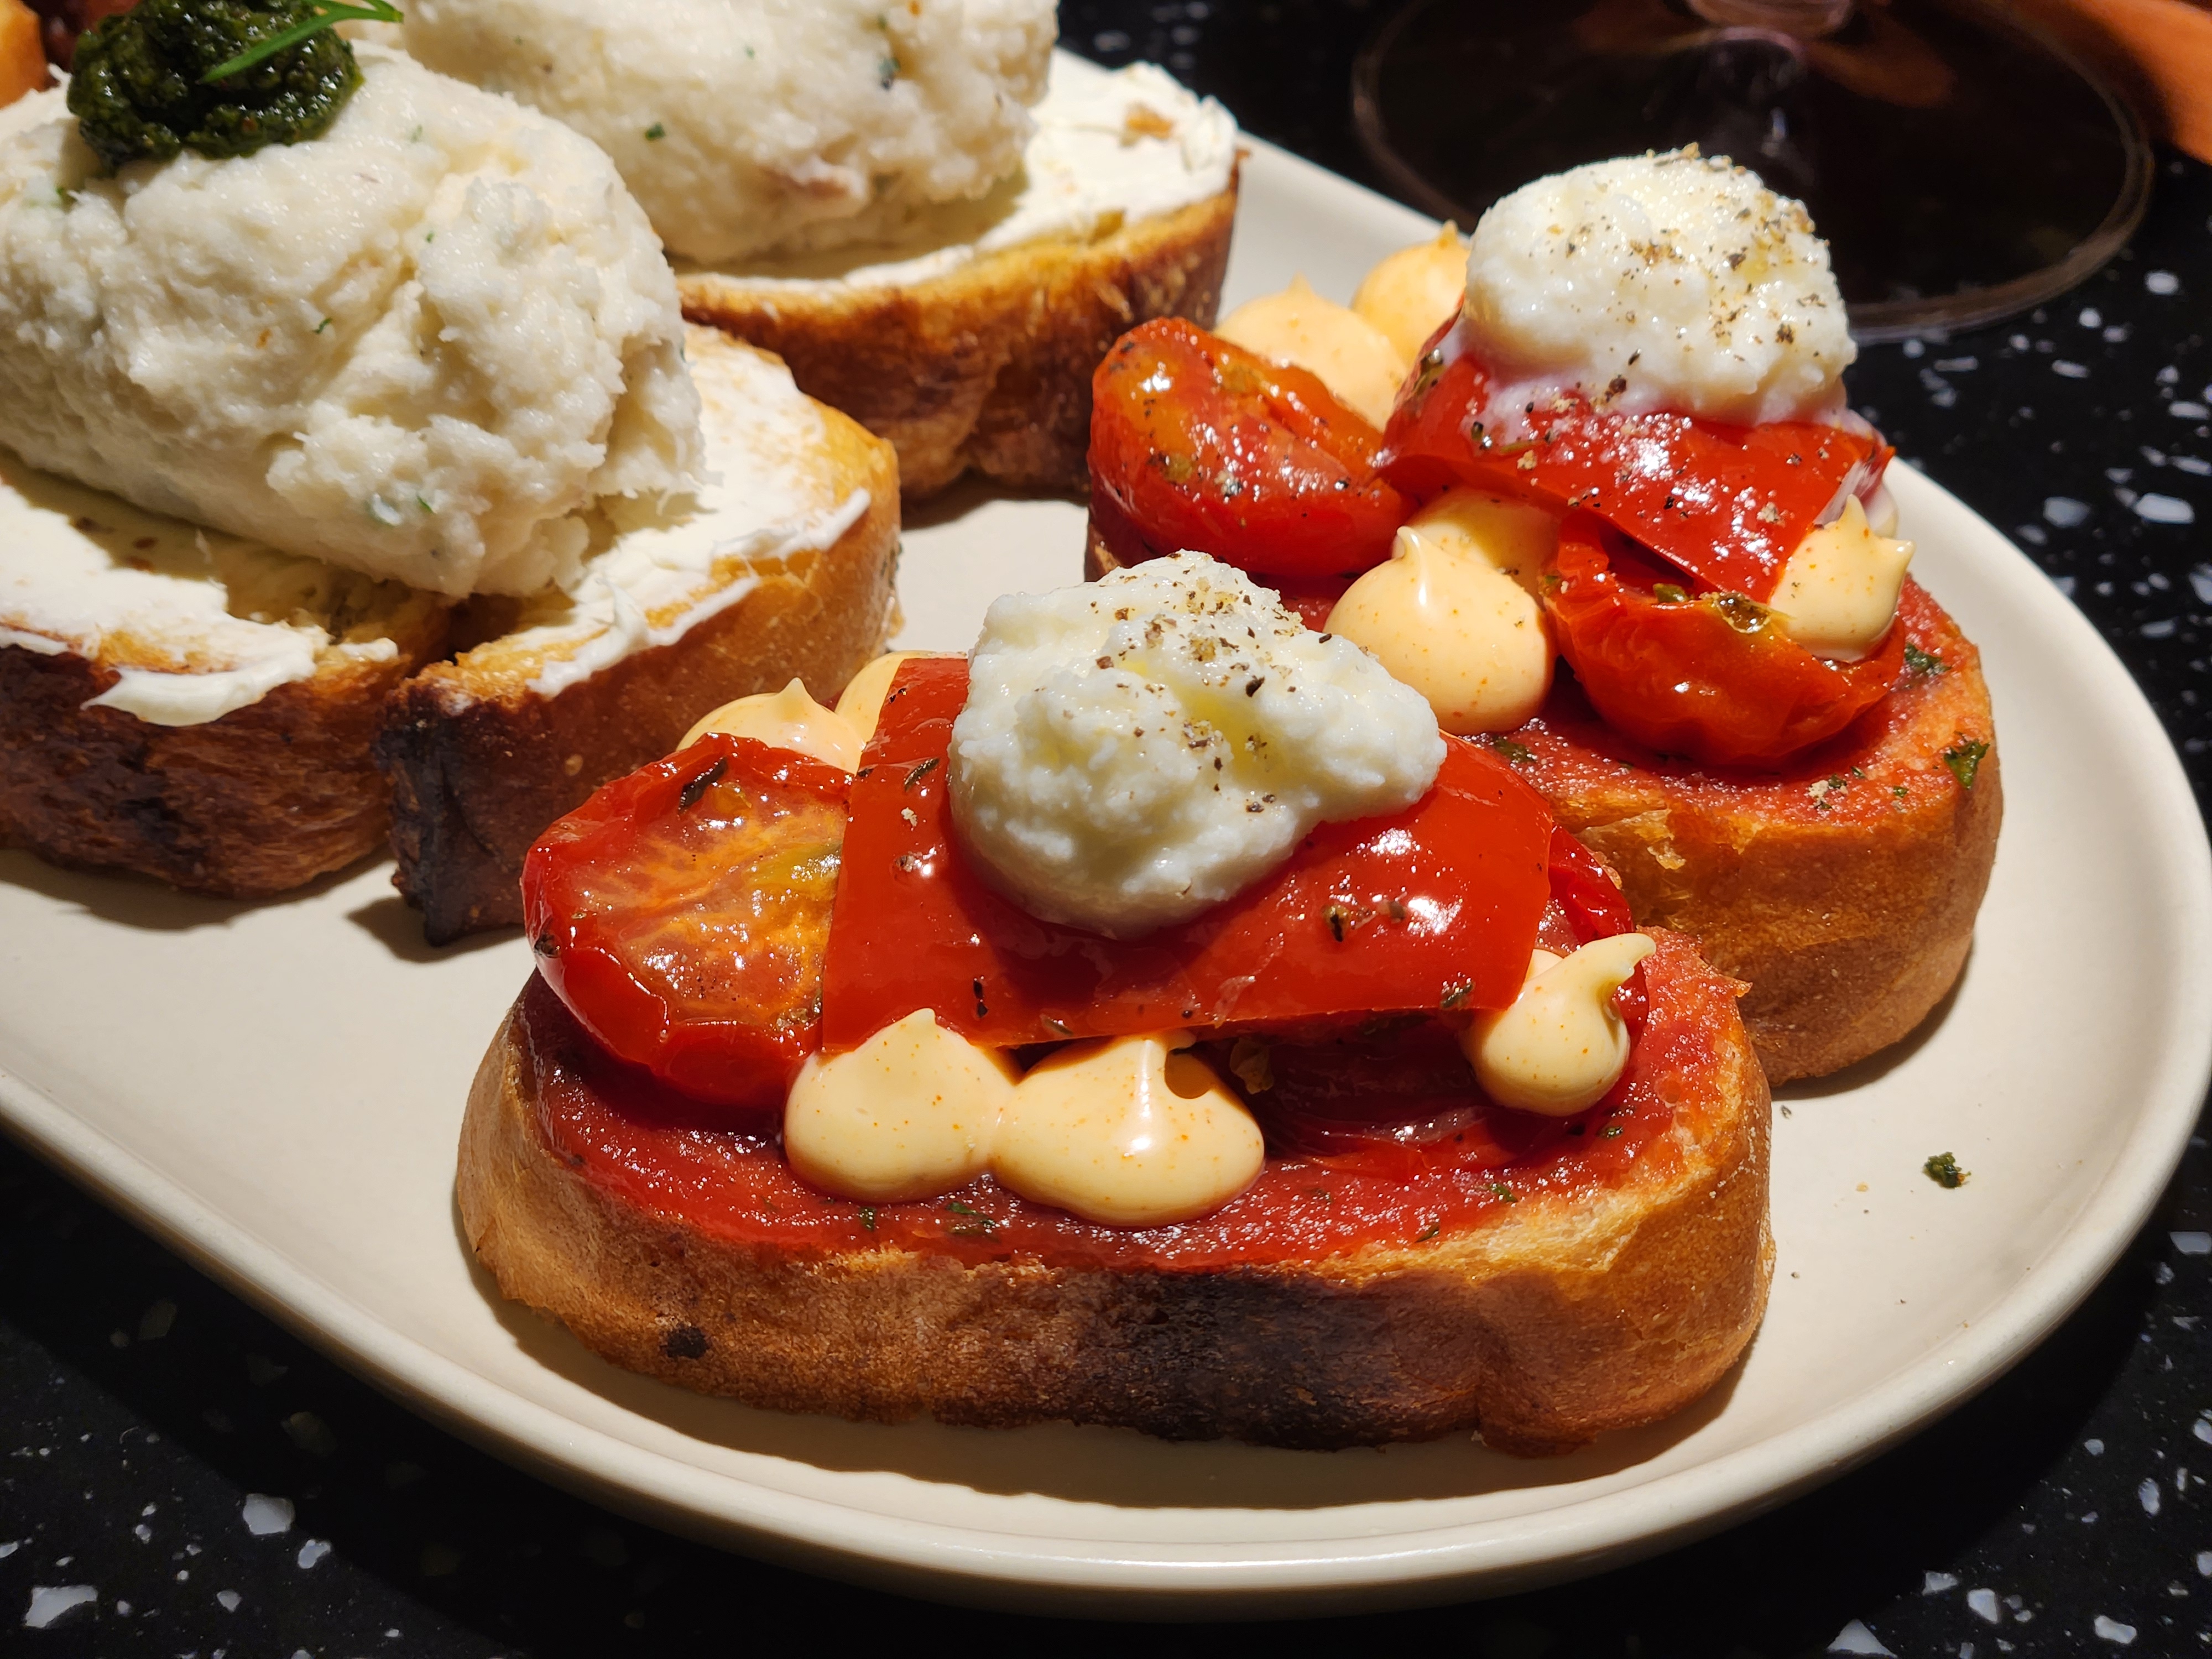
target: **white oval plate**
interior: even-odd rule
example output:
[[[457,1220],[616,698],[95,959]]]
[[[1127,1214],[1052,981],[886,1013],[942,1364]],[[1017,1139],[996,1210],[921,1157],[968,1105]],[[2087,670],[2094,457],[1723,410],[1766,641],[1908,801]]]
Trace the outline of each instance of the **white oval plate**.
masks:
[[[2001,536],[1942,490],[1902,467],[1895,486],[1922,577],[1981,644],[1996,703],[2008,811],[1995,877],[1965,980],[1922,1035],[1844,1077],[1789,1091],[1775,1140],[1773,1202],[1779,1266],[1771,1310],[1747,1361],[1705,1401],[1671,1422],[1549,1462],[1516,1462],[1468,1441],[1324,1455],[1162,1443],[1121,1431],[1052,1427],[1012,1432],[863,1425],[758,1413],[618,1372],[495,1293],[459,1238],[451,1192],[456,1132],[473,1066],[531,963],[513,934],[429,952],[380,864],[282,903],[228,905],[0,854],[0,1112],[15,1130],[117,1206],[389,1391],[504,1455],[626,1510],[757,1554],[941,1597],[1067,1611],[1231,1615],[1447,1600],[1596,1569],[1711,1529],[1832,1476],[1957,1403],[2022,1354],[2079,1301],[2143,1221],[2185,1144],[2212,1069],[2212,858],[2181,769],[2142,696],[2082,618]],[[966,495],[921,516],[906,539],[907,641],[961,649],[997,592],[1075,579],[1083,516],[1072,504]],[[1278,151],[1255,146],[1230,285],[1232,298],[1268,290],[1302,269],[1324,293],[1346,295],[1371,259],[1431,230],[1417,216]],[[1920,1164],[1948,1150],[1973,1174],[1960,1191],[1937,1188]]]

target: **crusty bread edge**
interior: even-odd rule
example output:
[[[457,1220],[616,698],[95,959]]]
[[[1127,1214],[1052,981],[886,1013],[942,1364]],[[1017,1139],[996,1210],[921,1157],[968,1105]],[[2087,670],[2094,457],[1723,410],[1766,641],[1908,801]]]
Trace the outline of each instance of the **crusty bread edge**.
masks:
[[[491,1043],[471,1091],[459,1148],[458,1195],[466,1237],[505,1293],[565,1323],[587,1346],[621,1366],[758,1407],[894,1422],[927,1413],[945,1422],[1000,1427],[1060,1419],[1129,1427],[1170,1438],[1229,1438],[1312,1449],[1431,1438],[1472,1429],[1504,1450],[1547,1454],[1674,1413],[1710,1388],[1736,1360],[1762,1315],[1773,1266],[1767,1207],[1769,1093],[1739,1024],[1723,1032],[1715,1096],[1645,1148],[1630,1180],[1594,1198],[1533,1195],[1480,1226],[1425,1245],[1369,1249],[1323,1261],[1196,1271],[1121,1271],[1010,1260],[973,1264],[896,1248],[811,1255],[730,1243],[612,1197],[551,1151],[538,1115],[538,1066],[520,999]]]
[[[1079,492],[1085,489],[1091,374],[1114,340],[1140,321],[1176,314],[1210,326],[1217,313],[1235,218],[1238,187],[1234,175],[1224,191],[1180,209],[1128,222],[1092,240],[1054,237],[989,253],[951,271],[909,284],[797,290],[708,270],[678,270],[678,287],[687,319],[720,328],[783,357],[802,391],[848,413],[897,447],[902,489],[911,500],[937,493],[971,468],[1006,487]]]
[[[523,854],[549,824],[580,805],[599,785],[672,750],[696,717],[723,702],[802,679],[816,697],[831,702],[852,674],[882,650],[893,619],[900,517],[896,459],[890,447],[833,409],[823,410],[835,453],[845,459],[847,487],[867,489],[869,506],[830,548],[760,568],[755,590],[668,644],[637,653],[549,698],[531,690],[494,641],[485,669],[470,657],[430,665],[388,698],[374,754],[390,782],[396,886],[422,912],[431,944],[520,921],[519,879]]]

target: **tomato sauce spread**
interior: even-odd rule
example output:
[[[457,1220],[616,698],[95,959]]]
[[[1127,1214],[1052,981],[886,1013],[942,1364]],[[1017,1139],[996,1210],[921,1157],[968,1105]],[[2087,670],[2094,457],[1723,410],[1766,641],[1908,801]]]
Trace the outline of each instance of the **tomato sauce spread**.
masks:
[[[1604,1102],[1572,1119],[1541,1120],[1489,1107],[1468,1085],[1428,1120],[1463,1113],[1429,1138],[1392,1139],[1339,1155],[1273,1152],[1255,1185],[1217,1211],[1195,1221],[1139,1230],[1103,1226],[1015,1196],[986,1177],[931,1201],[871,1206],[825,1195],[793,1175],[779,1148],[775,1115],[763,1114],[753,1131],[704,1127],[709,1110],[606,1054],[536,976],[515,1011],[520,1044],[534,1074],[537,1123],[550,1151],[580,1178],[616,1201],[728,1243],[799,1253],[904,1249],[975,1262],[1020,1260],[1063,1266],[1194,1271],[1339,1255],[1366,1246],[1415,1246],[1474,1231],[1541,1196],[1594,1194],[1635,1179],[1665,1179],[1679,1155],[1670,1127],[1719,1105],[1744,1041],[1733,1003],[1741,988],[1702,964],[1686,940],[1664,933],[1642,969],[1647,1006],[1627,1071]],[[1283,1127],[1267,1096],[1294,1086],[1285,1054],[1275,1086],[1247,1096],[1273,1142]]]

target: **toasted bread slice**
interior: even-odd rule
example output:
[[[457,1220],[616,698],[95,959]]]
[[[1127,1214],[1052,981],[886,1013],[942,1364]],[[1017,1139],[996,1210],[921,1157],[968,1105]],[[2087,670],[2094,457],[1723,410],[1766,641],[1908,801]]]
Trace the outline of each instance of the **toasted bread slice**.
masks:
[[[603,781],[666,750],[704,708],[799,677],[825,698],[880,649],[891,617],[898,499],[894,453],[848,419],[805,398],[775,359],[709,330],[690,340],[722,495],[700,503],[614,504],[579,591],[448,607],[437,598],[200,531],[0,457],[0,838],[66,865],[132,869],[196,891],[257,896],[289,890],[375,850],[391,830],[402,889],[422,905],[433,940],[520,918],[515,874],[535,836]]]
[[[1559,821],[1614,866],[1637,920],[1691,933],[1717,968],[1751,984],[1742,1011],[1771,1082],[1826,1074],[1877,1052],[1912,1031],[1946,995],[1963,967],[1993,865],[2003,803],[1991,708],[1977,650],[1925,590],[1907,580],[1898,615],[1913,651],[1898,688],[1844,733],[1771,774],[1723,773],[1654,756],[1605,726],[1566,679],[1535,720],[1511,735],[1524,776],[1550,800]]]
[[[1715,968],[1751,985],[1741,1012],[1770,1083],[1829,1074],[1908,1036],[1947,995],[1964,965],[1993,863],[2003,805],[1991,707],[1977,649],[1923,588],[1907,580],[1898,616],[1915,653],[1897,690],[1846,732],[1770,775],[1720,771],[1659,757],[1605,726],[1565,672],[1537,719],[1496,742],[1550,803],[1560,823],[1613,865],[1638,922],[1691,934]],[[1086,538],[1085,577],[1093,580],[1121,563],[1094,519]],[[1285,596],[1315,628],[1324,626],[1332,595]]]
[[[721,475],[711,515],[665,528],[641,507],[572,595],[552,592],[520,605],[472,600],[463,624],[479,643],[414,677],[391,700],[374,752],[391,783],[397,885],[422,911],[432,942],[521,920],[518,878],[524,854],[541,831],[606,781],[670,750],[699,714],[726,701],[802,679],[817,697],[830,702],[854,672],[882,649],[891,623],[898,528],[898,477],[893,449],[843,415],[805,398],[775,358],[708,329],[692,329],[688,350],[706,409],[709,465]],[[670,562],[654,548],[688,545],[712,555]]]
[[[386,837],[386,790],[368,752],[386,694],[447,648],[448,612],[437,599],[144,513],[106,495],[35,471],[0,453],[0,839],[66,866],[136,871],[191,890],[254,897],[291,889],[375,850]]]
[[[1680,938],[1663,935],[1645,968],[1651,1012],[1629,1076],[1672,1114],[1607,1177],[1525,1185],[1516,1200],[1425,1226],[1428,1173],[1390,1191],[1396,1210],[1386,1237],[1334,1246],[1314,1204],[1279,1233],[1206,1218],[1148,1234],[1088,1225],[982,1183],[960,1211],[924,1204],[864,1210],[803,1188],[770,1140],[687,1128],[679,1103],[639,1101],[542,981],[533,977],[495,1037],[475,1080],[462,1133],[457,1188],[466,1235],[505,1292],[552,1316],[615,1364],[764,1407],[896,1421],[927,1413],[944,1421],[995,1427],[1068,1419],[1158,1433],[1318,1448],[1426,1438],[1472,1429],[1504,1449],[1549,1453],[1680,1410],[1732,1365],[1760,1320],[1772,1268],[1767,1218],[1768,1093],[1733,1005],[1740,987],[1713,974]],[[1300,1191],[1343,1178],[1306,1161],[1272,1159],[1261,1181]],[[680,1161],[681,1179],[657,1187],[645,1172],[664,1155]],[[1051,1237],[1049,1251],[1015,1246],[1027,1220]]]
[[[1085,488],[1091,373],[1115,337],[1147,318],[1179,314],[1210,325],[1217,312],[1237,204],[1233,125],[1217,105],[1198,101],[1149,64],[1112,74],[1058,54],[1024,172],[981,203],[947,204],[899,247],[802,256],[727,270],[678,265],[685,314],[781,355],[804,391],[845,411],[896,446],[903,488],[911,498],[939,492],[971,468],[1006,486],[1069,492]]]

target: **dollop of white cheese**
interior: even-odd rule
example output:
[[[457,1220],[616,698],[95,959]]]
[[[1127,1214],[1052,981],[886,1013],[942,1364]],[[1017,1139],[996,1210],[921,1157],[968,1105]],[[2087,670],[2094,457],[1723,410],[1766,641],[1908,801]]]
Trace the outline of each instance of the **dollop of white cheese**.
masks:
[[[81,140],[58,91],[36,94],[0,142],[0,441],[33,465],[108,489],[144,507],[447,596],[531,591],[575,576],[591,538],[584,511],[605,498],[659,496],[688,487],[701,470],[700,404],[687,374],[675,282],[649,225],[604,154],[557,122],[369,46],[360,48],[362,83],[321,137],[229,159],[185,154],[106,172]]]
[[[1741,423],[1834,417],[1844,408],[1841,374],[1856,355],[1827,252],[1802,204],[1770,191],[1752,171],[1692,149],[1589,164],[1533,182],[1502,198],[1484,215],[1471,238],[1464,318],[1468,343],[1510,380],[1492,404],[1515,408],[1544,393],[1572,388],[1628,413],[1664,410]]]
[[[429,65],[543,110],[580,131],[610,155],[673,253],[705,261],[734,260],[774,249],[842,246],[886,238],[933,204],[980,197],[1019,167],[1056,33],[1053,5],[1038,0],[419,0],[406,7],[406,48]]]
[[[995,601],[972,655],[969,696],[951,732],[950,785],[954,821],[968,851],[989,879],[1036,915],[1120,938],[1137,937],[1226,900],[1277,866],[1316,824],[1401,810],[1427,793],[1443,762],[1444,745],[1428,703],[1349,641],[1318,636],[1240,571],[1194,552],[1118,570],[1100,582]]]

